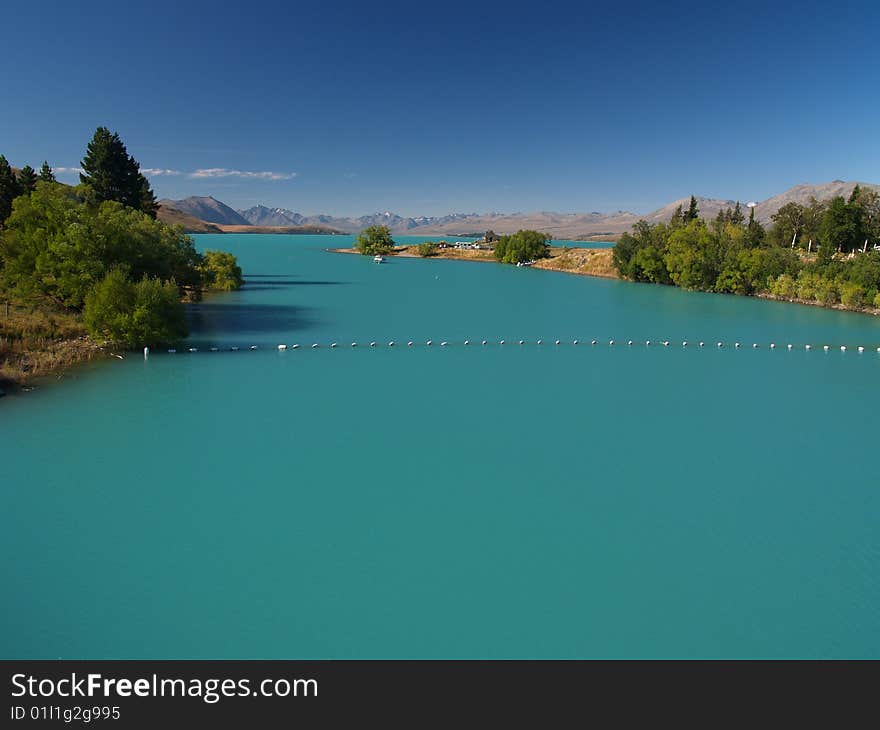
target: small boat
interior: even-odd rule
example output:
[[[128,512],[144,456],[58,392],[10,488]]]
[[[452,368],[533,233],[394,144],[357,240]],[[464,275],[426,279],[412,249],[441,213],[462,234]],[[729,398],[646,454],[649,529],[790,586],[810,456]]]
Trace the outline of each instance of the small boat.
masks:
[[[378,255],[374,256],[373,261],[376,263],[383,263],[385,260],[383,256],[376,254]]]

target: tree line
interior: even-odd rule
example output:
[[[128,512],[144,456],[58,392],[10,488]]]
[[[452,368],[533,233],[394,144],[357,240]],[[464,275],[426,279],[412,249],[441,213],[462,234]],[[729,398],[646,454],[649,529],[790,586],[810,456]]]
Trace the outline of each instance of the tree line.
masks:
[[[858,310],[867,307],[880,307],[880,251],[874,251],[872,245],[880,241],[880,195],[857,185],[849,198],[836,197],[824,203],[811,198],[807,205],[788,203],[771,216],[773,223],[769,231],[754,217],[753,208],[747,220],[740,205],[721,210],[712,221],[700,218],[696,199],[692,196],[688,208],[678,207],[669,221],[652,225],[642,219],[617,242],[612,259],[620,276],[629,280],[673,285],[694,290],[751,295],[761,294]]]
[[[198,297],[204,289],[233,290],[244,283],[241,270],[232,254],[217,251],[197,252],[192,239],[177,227],[170,227],[156,219],[157,205],[155,196],[137,161],[129,154],[119,135],[99,126],[88,145],[81,164],[80,184],[74,187],[58,183],[50,166],[44,162],[38,175],[29,165],[15,173],[4,156],[0,155],[0,290],[22,302],[42,302],[81,313],[92,336],[132,347],[170,343],[188,335],[182,296]]]

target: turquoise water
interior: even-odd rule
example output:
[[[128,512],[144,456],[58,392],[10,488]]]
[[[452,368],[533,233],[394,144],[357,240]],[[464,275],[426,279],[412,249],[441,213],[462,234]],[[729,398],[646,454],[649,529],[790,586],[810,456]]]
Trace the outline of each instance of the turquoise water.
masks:
[[[0,401],[2,612],[0,655],[7,658],[758,657],[880,657],[880,508],[875,441],[880,427],[880,321],[869,316],[479,263],[397,258],[377,267],[369,258],[328,253],[343,237],[197,236],[198,246],[231,249],[241,260],[249,284],[240,292],[210,298],[192,310],[195,347],[240,345],[240,352],[137,356],[80,370],[64,383]],[[761,349],[591,345],[462,346],[462,340],[540,339],[759,341]],[[864,354],[780,349],[788,342],[874,347]],[[277,343],[352,342],[363,346],[276,351]],[[364,347],[365,343],[430,339],[456,346]]]

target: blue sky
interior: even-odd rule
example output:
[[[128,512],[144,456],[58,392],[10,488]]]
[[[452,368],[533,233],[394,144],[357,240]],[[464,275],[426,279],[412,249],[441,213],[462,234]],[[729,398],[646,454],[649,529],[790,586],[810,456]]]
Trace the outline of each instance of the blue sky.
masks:
[[[96,125],[116,129],[144,168],[151,170],[150,178],[159,197],[211,194],[237,208],[260,203],[311,213],[359,214],[388,209],[409,215],[498,210],[646,211],[687,194],[760,200],[797,183],[840,179],[880,182],[880,101],[878,94],[880,3],[546,2],[259,2],[83,2],[16,3],[5,15],[0,150],[13,163],[75,168]]]

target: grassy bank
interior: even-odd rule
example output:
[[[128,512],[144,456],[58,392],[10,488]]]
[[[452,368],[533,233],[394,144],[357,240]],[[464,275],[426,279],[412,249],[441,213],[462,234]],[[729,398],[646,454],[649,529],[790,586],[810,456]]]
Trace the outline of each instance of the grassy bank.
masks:
[[[46,306],[24,306],[12,303],[6,304],[4,300],[0,305],[0,390],[14,391],[46,376],[61,376],[65,370],[75,365],[108,356],[108,352],[89,338],[80,314],[56,310]]]

